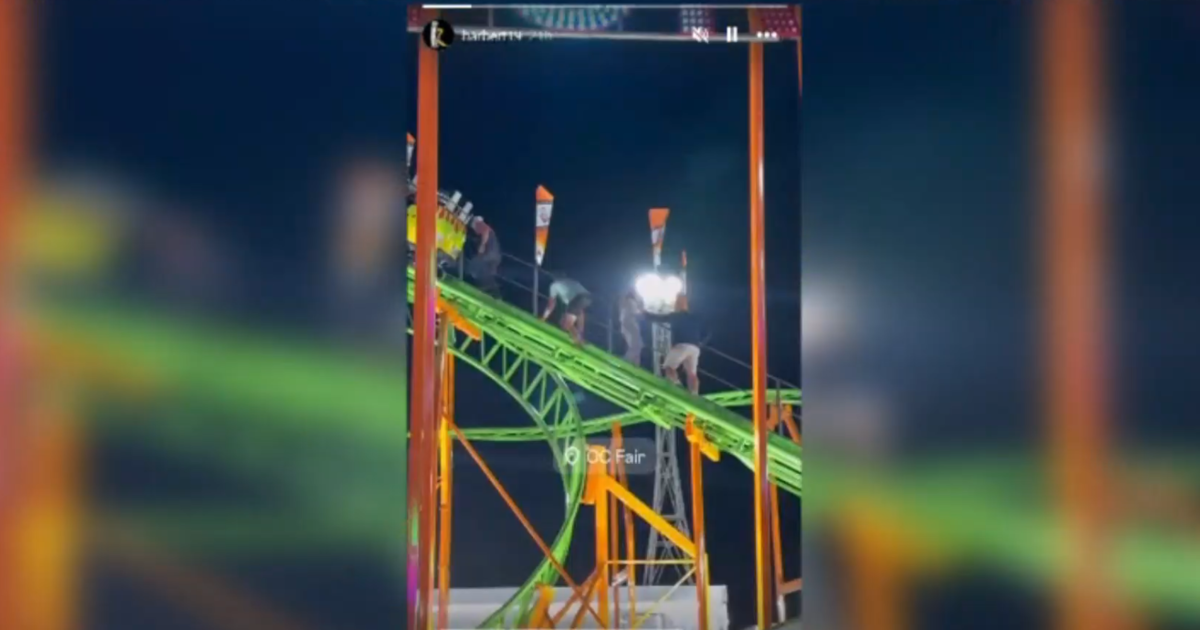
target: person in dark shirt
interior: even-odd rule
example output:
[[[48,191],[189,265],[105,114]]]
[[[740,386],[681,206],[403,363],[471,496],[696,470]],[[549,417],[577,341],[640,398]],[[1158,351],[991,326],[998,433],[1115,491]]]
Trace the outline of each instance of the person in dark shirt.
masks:
[[[479,244],[476,254],[468,264],[468,273],[474,278],[481,289],[495,297],[499,297],[499,286],[497,280],[498,269],[502,260],[502,254],[499,241],[492,227],[485,222],[482,217],[477,216],[471,221],[471,226],[479,238]]]
[[[653,322],[667,324],[671,327],[672,346],[664,359],[663,369],[667,378],[676,385],[680,384],[678,370],[682,366],[687,379],[688,390],[695,395],[699,395],[698,363],[702,346],[707,343],[711,335],[702,319],[690,311],[679,309],[669,314],[663,315],[647,314],[646,318]],[[680,306],[684,305],[681,299]]]

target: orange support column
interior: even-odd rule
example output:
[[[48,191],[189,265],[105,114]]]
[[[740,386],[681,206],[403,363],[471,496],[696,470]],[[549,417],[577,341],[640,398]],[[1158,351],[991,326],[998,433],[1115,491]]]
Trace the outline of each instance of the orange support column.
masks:
[[[770,488],[771,526],[774,567],[774,585],[776,601],[776,614],[782,621],[786,616],[786,607],[782,592],[784,580],[779,494],[777,484],[771,482]],[[772,431],[776,431],[781,423],[782,413],[782,405],[777,402],[769,407],[768,424]]]
[[[440,503],[437,570],[438,596],[437,629],[448,628],[448,610],[449,604],[453,485],[453,455],[450,428],[454,415],[455,385],[455,360],[448,347],[443,345],[443,365],[441,385],[442,413],[439,422],[439,433]],[[443,338],[443,343],[448,342],[448,332]],[[447,327],[451,324],[447,321],[442,324]]]
[[[767,372],[767,330],[765,300],[765,228],[764,213],[763,50],[761,43],[751,43],[749,57],[749,154],[751,255],[752,379],[752,401],[754,432],[754,482],[756,583],[757,589],[756,606],[759,629],[766,630],[771,624],[772,583],[773,579],[770,522],[770,484],[767,469],[767,442],[770,431],[768,427],[766,392]],[[761,30],[761,21],[755,10],[750,10],[751,30]]]
[[[427,46],[419,46],[418,133],[421,141],[417,149],[417,162],[421,179],[417,194],[417,226],[414,299],[414,331],[412,342],[411,435],[408,508],[409,535],[406,560],[408,623],[409,630],[427,630],[431,623],[432,593],[425,587],[430,583],[426,575],[432,570],[432,532],[426,527],[428,516],[435,507],[436,466],[434,457],[437,404],[436,396],[437,368],[435,360],[436,308],[437,297],[435,261],[438,172],[438,147],[439,69],[437,52]],[[424,19],[434,19],[438,13],[425,10]]]
[[[603,493],[595,499],[596,555],[596,565],[597,577],[596,584],[598,620],[602,628],[609,628],[609,585],[610,581],[609,526],[609,507],[610,497]],[[603,464],[598,462],[594,468],[595,472],[589,471],[589,473],[603,475]]]
[[[0,304],[7,304],[7,291],[11,289],[12,271],[12,242],[18,209],[24,186],[28,157],[30,88],[28,78],[28,16],[25,11],[29,3],[14,1],[0,3],[0,136],[3,140],[0,144]],[[0,422],[11,418],[6,415],[0,418]]]
[[[63,400],[38,400],[37,421],[28,435],[29,451],[20,502],[14,523],[12,557],[14,572],[19,578],[21,594],[15,602],[12,628],[24,630],[70,630],[78,626],[79,612],[77,605],[82,515],[82,446],[77,426],[71,419]]]
[[[850,615],[852,627],[864,630],[906,630],[910,627],[906,593],[903,586],[905,573],[904,558],[895,538],[898,534],[888,529],[877,516],[867,511],[858,510],[852,512],[844,524],[842,538],[847,560],[852,595]]]
[[[16,567],[14,550],[18,495],[22,488],[18,485],[23,477],[19,464],[25,457],[27,450],[15,401],[20,388],[17,382],[19,336],[11,309],[13,235],[25,179],[29,122],[27,117],[29,92],[27,46],[28,26],[25,2],[10,1],[0,2],[0,140],[0,221],[0,628],[18,627],[14,619],[20,600],[17,591],[21,579]]]
[[[619,622],[621,615],[619,582],[617,578],[622,570],[628,571],[628,567],[622,566],[619,542],[620,538],[619,511],[620,507],[616,498],[610,495],[608,499],[609,511],[609,549],[610,561],[614,569],[608,572],[610,576],[610,583],[618,583],[618,588],[614,589],[613,602],[613,617]],[[618,479],[618,454],[622,452],[622,445],[614,439],[610,449],[611,454],[609,462],[608,474],[614,479]]]
[[[637,575],[635,530],[632,511],[622,503],[620,507],[622,515],[625,534],[625,555],[628,562],[626,569],[628,578],[627,585],[629,596],[630,619],[637,619],[637,606],[636,587]],[[628,488],[628,476],[624,461],[620,460],[617,468],[618,476],[617,481],[622,486]],[[614,444],[619,448],[623,448],[623,433],[621,425],[617,422],[613,424]]]
[[[719,452],[709,444],[702,433],[694,423],[694,417],[688,416],[686,427],[687,438],[690,443],[690,455],[692,502],[693,538],[696,549],[695,563],[698,604],[698,630],[707,630],[709,619],[709,579],[707,562],[703,483],[703,457],[707,450],[709,456],[715,459]]]
[[[1109,392],[1107,220],[1102,196],[1103,178],[1100,168],[1104,119],[1100,36],[1102,3],[1095,0],[1048,0],[1039,4],[1044,187],[1041,231],[1044,313],[1044,373],[1047,380],[1046,412],[1054,458],[1054,469],[1064,525],[1068,567],[1061,591],[1060,626],[1068,630],[1098,630],[1115,627],[1117,605],[1107,580],[1105,494],[1107,487]]]

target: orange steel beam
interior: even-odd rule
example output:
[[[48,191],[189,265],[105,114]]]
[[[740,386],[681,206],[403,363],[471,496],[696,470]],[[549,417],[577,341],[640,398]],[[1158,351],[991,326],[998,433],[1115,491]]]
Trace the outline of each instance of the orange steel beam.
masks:
[[[453,354],[445,351],[442,384],[442,416],[439,425],[439,457],[441,474],[440,495],[441,512],[438,539],[438,607],[436,628],[448,628],[448,617],[450,578],[451,537],[452,527],[453,445],[449,425],[454,416],[455,386],[455,362]]]
[[[776,592],[777,615],[782,619],[786,615],[786,610],[781,589],[784,580],[779,498],[777,484],[771,482],[770,487],[771,525],[774,577],[774,585]],[[773,431],[777,430],[783,416],[781,404],[777,404],[770,406],[768,417],[768,426]]]
[[[843,544],[849,561],[848,565],[853,597],[850,613],[854,627],[863,630],[906,630],[909,626],[902,585],[901,559],[892,543],[887,540],[888,536],[870,514],[852,514],[843,535]]]
[[[454,307],[439,296],[437,299],[437,305],[436,309],[438,313],[449,319],[455,328],[462,332],[475,341],[482,341],[482,331],[475,325],[464,318]]]
[[[0,136],[3,140],[0,144],[0,628],[17,627],[14,618],[21,601],[17,592],[20,574],[12,564],[15,560],[14,532],[20,474],[18,463],[27,449],[21,434],[15,397],[20,389],[17,384],[18,336],[8,299],[12,278],[12,243],[23,186],[28,150],[26,133],[30,126],[27,119],[29,90],[27,70],[27,3],[9,1],[0,3]]]
[[[431,532],[425,527],[426,517],[433,508],[435,476],[432,451],[437,404],[435,391],[437,376],[434,354],[437,292],[435,274],[436,225],[438,178],[438,148],[439,78],[438,53],[429,47],[419,46],[418,131],[417,163],[420,170],[421,184],[417,192],[417,224],[414,303],[414,333],[412,339],[413,384],[410,422],[412,435],[408,489],[408,512],[409,534],[406,560],[408,623],[409,630],[425,630],[430,627],[431,592],[425,590],[425,575],[430,570]],[[437,11],[423,10],[423,20],[435,19]]]
[[[580,608],[576,612],[569,626],[572,630],[578,629],[582,627],[583,615],[585,609],[583,605],[590,601],[591,595],[595,592],[600,581],[600,567],[598,567],[589,578]],[[565,606],[560,613],[560,617],[567,610]],[[600,628],[606,628],[607,626],[602,624]]]
[[[611,493],[628,506],[639,516],[677,546],[680,550],[693,557],[696,555],[696,547],[692,540],[674,527],[628,490],[606,475],[603,475],[596,480],[595,492],[600,493]]]
[[[1061,591],[1060,626],[1069,630],[1111,628],[1115,622],[1111,589],[1106,585],[1104,492],[1107,487],[1109,367],[1107,278],[1108,274],[1107,230],[1099,158],[1103,128],[1100,25],[1102,5],[1094,0],[1050,0],[1040,4],[1041,92],[1044,174],[1042,224],[1044,369],[1047,378],[1046,407],[1060,504],[1067,531],[1068,570]]]
[[[538,589],[538,595],[528,624],[530,628],[535,629],[553,627],[550,623],[549,608],[553,598],[553,590],[549,585],[541,584]],[[438,628],[446,628],[447,626],[440,622]]]
[[[609,599],[608,595],[610,568],[608,526],[609,528],[609,510],[611,494],[598,497],[594,500],[595,510],[595,547],[596,569],[598,576],[596,583],[597,600],[599,612],[598,620],[601,628],[609,628]]]
[[[783,583],[780,588],[781,595],[786,595],[801,592],[802,588],[802,578],[797,578]]]
[[[529,534],[562,579],[570,588],[578,594],[580,589],[561,564],[554,557],[550,548],[538,533],[493,472],[467,438],[458,429],[453,420],[447,419],[448,429],[453,431],[456,437],[470,456],[476,463]],[[585,597],[582,604],[599,620],[598,616]]]
[[[20,578],[20,597],[12,614],[16,615],[14,627],[23,630],[67,630],[77,627],[79,619],[77,595],[81,553],[83,445],[79,431],[63,401],[43,395],[36,400],[35,422],[26,437],[26,445],[32,449],[27,455],[21,498],[14,520],[12,557],[14,574]]]
[[[573,592],[571,596],[558,611],[550,619],[550,626],[556,626],[568,612],[570,607],[577,601],[589,598],[594,589],[594,584],[597,577],[597,572],[593,571],[581,586],[582,590]],[[571,626],[576,626],[582,618],[584,610],[582,606],[578,610],[573,622]]]
[[[696,579],[698,602],[698,630],[707,630],[709,618],[709,577],[707,567],[707,557],[705,537],[705,522],[702,465],[703,454],[702,450],[706,441],[703,435],[695,426],[693,416],[689,415],[686,426],[690,444],[690,451],[693,533],[697,554],[695,558]]]
[[[766,389],[767,371],[767,331],[765,299],[764,149],[763,122],[764,91],[763,84],[763,47],[761,43],[751,43],[749,54],[749,160],[751,255],[752,368],[754,440],[754,476],[756,596],[757,619],[760,630],[766,630],[771,625],[772,577],[772,564],[770,522],[770,482],[767,472],[767,442],[768,438]],[[749,12],[752,31],[761,30],[761,20],[756,9]]]
[[[786,605],[784,599],[786,595],[799,591],[800,577],[790,581],[785,580],[781,539],[781,527],[778,486],[772,482],[771,487],[771,497],[772,519],[771,524],[774,555],[774,573],[778,613],[781,618],[786,615]],[[797,445],[801,444],[801,440],[799,430],[793,418],[793,406],[784,404],[771,407],[768,426],[774,431],[782,424],[787,434]]]
[[[619,515],[618,505],[615,497],[608,496],[608,534],[609,556],[615,566],[620,566],[619,538],[620,532],[618,519]],[[620,619],[620,603],[619,590],[615,590],[613,598],[614,602],[613,613],[615,619]],[[615,479],[617,475],[617,457],[609,457],[608,474]],[[615,442],[612,446],[612,452],[619,453],[619,447]],[[615,576],[610,571],[608,583],[612,583]]]
[[[434,620],[433,601],[435,596],[436,572],[439,554],[438,517],[441,507],[438,483],[440,459],[440,432],[444,423],[444,380],[447,357],[452,355],[447,351],[451,322],[442,313],[436,317],[434,364],[437,375],[434,387],[435,413],[432,429],[426,434],[427,446],[425,461],[428,467],[431,483],[429,489],[429,509],[421,515],[420,530],[429,533],[429,552],[426,556],[427,563],[422,565],[421,591],[428,594],[428,606],[431,628]]]
[[[630,608],[630,618],[634,620],[637,616],[636,608],[637,604],[636,593],[636,575],[637,571],[635,541],[635,530],[632,511],[626,506],[622,504],[620,508],[624,523],[625,536],[626,558],[630,561],[626,566]],[[618,483],[628,489],[628,477],[626,468],[623,458],[618,458]],[[623,434],[621,426],[619,422],[613,424],[614,445],[618,448],[623,448]]]
[[[588,476],[582,503],[595,506],[596,550],[596,587],[599,606],[601,627],[608,627],[608,568],[611,564],[609,549],[609,498],[615,498],[634,512],[694,560],[697,573],[708,559],[699,555],[696,543],[660,516],[608,473],[603,457],[589,457]],[[693,435],[688,435],[700,453],[705,451],[702,437],[698,439]],[[591,446],[589,450],[603,450],[602,446]]]
[[[782,619],[786,614],[786,604],[784,598],[783,587],[785,580],[783,566],[782,541],[780,519],[780,512],[778,488],[776,484],[771,484],[770,492],[771,500],[771,512],[772,516],[771,523],[773,550],[774,583],[777,611],[777,615]]]
[[[11,289],[13,253],[12,248],[18,210],[24,187],[29,147],[28,146],[30,88],[28,70],[28,37],[30,33],[27,13],[28,3],[9,1],[0,5],[0,138],[4,138],[0,145],[0,296],[7,296],[7,291]],[[4,414],[0,421],[10,420],[11,416]]]

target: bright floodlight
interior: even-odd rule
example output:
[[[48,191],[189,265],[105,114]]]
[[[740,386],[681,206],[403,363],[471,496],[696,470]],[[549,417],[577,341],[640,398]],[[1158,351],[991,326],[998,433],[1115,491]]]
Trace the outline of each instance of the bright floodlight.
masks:
[[[676,299],[682,291],[683,287],[681,279],[675,275],[665,276],[655,273],[646,273],[635,280],[635,289],[648,310],[652,312],[661,312],[673,310]]]
[[[664,294],[669,296],[673,302],[680,292],[682,292],[683,288],[682,280],[677,276],[672,275],[665,278],[663,282],[663,286]]]
[[[657,300],[662,291],[663,282],[661,276],[651,273],[647,273],[638,277],[635,283],[635,288],[640,297],[644,300]]]

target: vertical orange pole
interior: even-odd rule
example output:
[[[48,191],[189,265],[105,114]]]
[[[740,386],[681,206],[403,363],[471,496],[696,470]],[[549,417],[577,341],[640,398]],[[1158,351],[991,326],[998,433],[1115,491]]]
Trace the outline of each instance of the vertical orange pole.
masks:
[[[17,404],[18,336],[8,299],[12,286],[12,244],[18,206],[22,197],[28,147],[27,100],[29,96],[26,49],[27,25],[24,2],[0,2],[0,136],[3,140],[0,144],[0,628],[16,627],[15,615],[20,601],[16,589],[20,578],[15,565],[14,535],[20,473],[18,463],[26,449],[18,420]]]
[[[429,628],[432,594],[426,590],[425,574],[430,570],[431,533],[425,526],[434,499],[435,469],[431,455],[437,405],[435,389],[438,376],[434,353],[436,326],[436,283],[434,262],[438,180],[438,53],[427,46],[419,46],[418,135],[421,141],[417,148],[421,181],[417,193],[417,226],[414,299],[414,332],[412,340],[413,376],[411,416],[412,440],[408,486],[409,534],[406,562],[407,566],[408,629],[425,630]],[[437,11],[423,11],[425,19],[435,19]]]
[[[709,619],[709,581],[707,561],[703,486],[701,440],[692,440],[690,444],[690,455],[692,499],[692,516],[694,529],[693,540],[696,546],[696,582],[698,594],[698,630],[707,630]],[[689,425],[693,421],[689,418]]]
[[[623,516],[624,522],[626,557],[630,562],[627,569],[628,573],[628,580],[627,585],[629,595],[630,619],[637,619],[636,598],[637,563],[631,562],[636,560],[635,537],[633,514],[629,507],[621,503],[619,506]],[[622,460],[618,465],[619,483],[628,489],[628,477],[626,468]],[[623,444],[623,432],[619,422],[613,425],[614,438],[618,444]]]
[[[428,488],[427,510],[423,513],[420,527],[421,531],[428,532],[428,553],[424,555],[421,578],[421,591],[427,594],[430,628],[435,618],[433,607],[433,602],[436,595],[436,569],[439,557],[438,516],[441,506],[438,483],[441,444],[440,439],[440,429],[445,422],[444,405],[445,385],[444,381],[446,362],[450,356],[446,350],[449,337],[450,324],[448,315],[442,314],[436,317],[436,337],[434,357],[434,364],[437,377],[434,387],[435,412],[432,424],[426,434],[426,451],[424,455],[430,478],[430,484]]]
[[[29,97],[27,44],[28,28],[25,3],[9,1],[0,5],[0,138],[4,138],[0,145],[0,295],[5,301],[0,303],[7,305],[7,291],[11,289],[13,252],[12,248],[18,208],[22,195],[27,166],[29,131],[28,101]],[[7,413],[0,420],[6,424],[12,417]]]
[[[39,422],[27,441],[33,449],[28,460],[28,478],[21,481],[26,485],[18,511],[13,554],[20,580],[21,596],[16,604],[14,628],[25,630],[69,630],[78,626],[77,592],[81,539],[82,446],[78,429],[62,400],[37,400]]]
[[[608,497],[609,509],[609,537],[610,559],[614,564],[614,574],[621,570],[620,557],[619,537],[620,531],[618,518],[619,514],[619,504],[615,496],[610,493]],[[618,455],[623,447],[614,431],[614,439],[612,445],[612,455],[609,462],[608,473],[614,480],[618,478]],[[619,623],[620,617],[620,592],[619,587],[614,590],[613,601],[614,605],[613,609],[614,619]]]
[[[764,214],[763,49],[761,43],[751,43],[749,65],[749,148],[751,261],[752,365],[754,444],[755,557],[757,594],[756,603],[759,629],[765,630],[771,625],[772,565],[769,505],[770,485],[767,470],[767,439],[769,434],[766,397],[767,365],[767,331],[765,301],[765,227]],[[761,30],[761,21],[756,11],[750,9],[751,30]]]
[[[902,559],[894,541],[881,529],[877,519],[872,514],[854,513],[844,525],[842,539],[847,558],[852,596],[850,618],[853,627],[863,630],[907,630],[909,617],[903,586],[903,576]]]
[[[783,586],[785,582],[781,538],[780,510],[779,505],[779,495],[777,485],[771,483],[772,533],[772,539],[774,555],[774,585],[776,600],[777,614],[781,620],[786,616],[786,606],[783,594]]]
[[[1103,128],[1100,23],[1101,4],[1094,0],[1050,0],[1040,4],[1044,181],[1042,228],[1045,372],[1048,386],[1046,405],[1059,495],[1067,532],[1069,570],[1062,588],[1060,623],[1067,630],[1091,630],[1114,627],[1112,593],[1106,588],[1103,501],[1106,479],[1109,366],[1106,221],[1099,158]]]
[[[608,533],[609,521],[609,493],[605,492],[595,501],[596,551],[597,578],[596,583],[598,620],[602,628],[609,628],[609,585],[610,581],[609,548],[609,537]]]
[[[441,474],[441,485],[440,492],[441,508],[438,541],[438,608],[436,629],[448,628],[448,616],[450,580],[450,566],[452,519],[453,456],[451,435],[449,427],[454,415],[454,398],[455,364],[453,355],[445,348],[444,365],[442,384],[443,414],[439,423],[439,455]]]

